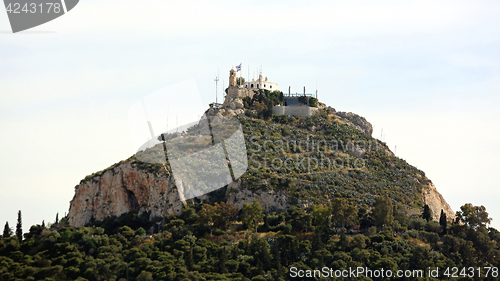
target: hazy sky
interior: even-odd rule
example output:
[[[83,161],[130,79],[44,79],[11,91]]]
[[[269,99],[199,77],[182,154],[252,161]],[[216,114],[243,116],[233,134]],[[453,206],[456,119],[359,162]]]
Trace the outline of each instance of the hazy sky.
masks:
[[[7,221],[14,227],[18,209],[22,210],[25,232],[33,224],[54,221],[57,212],[63,217],[74,194],[74,186],[86,176],[129,157],[133,152],[129,137],[127,113],[134,102],[160,88],[190,79],[196,79],[203,101],[207,103],[214,101],[214,79],[219,68],[221,82],[228,83],[228,71],[233,66],[243,62],[243,77],[256,77],[259,69],[282,90],[302,91],[303,86],[311,92],[317,89],[321,101],[341,111],[351,111],[366,117],[374,126],[373,137],[382,138],[397,155],[425,172],[455,211],[465,203],[485,206],[493,219],[493,226],[500,229],[499,181],[500,133],[497,129],[500,117],[500,1],[272,1],[251,1],[246,4],[236,1],[82,0],[71,12],[51,22],[18,34],[12,34],[6,12],[0,11],[0,174],[0,225]],[[223,90],[219,83],[220,99]]]

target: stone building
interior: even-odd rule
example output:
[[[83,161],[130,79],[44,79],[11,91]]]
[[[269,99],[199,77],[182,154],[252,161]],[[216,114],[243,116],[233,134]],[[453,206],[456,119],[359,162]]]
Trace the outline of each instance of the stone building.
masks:
[[[263,78],[262,74],[260,74],[258,80],[254,80],[245,82],[242,86],[244,88],[253,89],[251,88],[261,89],[265,89],[270,91],[274,91],[278,90],[278,84],[273,82],[268,81],[268,77]]]

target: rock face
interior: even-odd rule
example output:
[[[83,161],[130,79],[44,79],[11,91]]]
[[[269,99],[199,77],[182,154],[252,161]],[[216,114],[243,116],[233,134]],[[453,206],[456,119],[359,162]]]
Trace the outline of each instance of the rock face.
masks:
[[[431,208],[432,212],[433,220],[439,221],[441,210],[442,209],[446,215],[448,220],[455,220],[455,214],[442,195],[438,191],[431,181],[426,188],[425,187],[422,194],[424,203],[426,203]]]
[[[71,201],[68,216],[69,224],[76,227],[87,224],[93,220],[103,220],[108,217],[121,215],[133,211],[150,212],[150,218],[172,214],[180,214],[183,204],[174,183],[173,178],[165,173],[152,173],[139,169],[136,164],[127,161],[103,173],[90,179],[81,181],[75,188],[75,195]],[[290,207],[287,194],[273,191],[258,191],[254,193],[241,187],[241,181],[229,183],[226,193],[227,202],[234,204],[237,208],[241,208],[245,202],[251,204],[256,198],[266,211],[282,211]]]
[[[172,178],[168,177],[166,173],[149,173],[138,169],[135,165],[130,162],[124,162],[116,167],[105,171],[102,175],[94,177],[90,179],[81,181],[75,188],[75,195],[71,202],[68,217],[70,225],[75,226],[85,225],[93,219],[97,220],[101,220],[113,215],[117,216],[132,211],[151,211],[151,217],[161,216],[166,214],[179,213],[182,208],[182,204]]]
[[[242,99],[239,97],[226,97],[226,98],[223,104],[223,108],[226,108],[234,110],[239,109],[244,109],[244,105]]]
[[[371,124],[363,117],[351,112],[337,112],[334,108],[330,107],[328,107],[329,111],[340,119],[340,121],[347,123],[347,124],[356,128],[361,131],[362,131],[369,136],[371,136],[373,131],[373,128]]]

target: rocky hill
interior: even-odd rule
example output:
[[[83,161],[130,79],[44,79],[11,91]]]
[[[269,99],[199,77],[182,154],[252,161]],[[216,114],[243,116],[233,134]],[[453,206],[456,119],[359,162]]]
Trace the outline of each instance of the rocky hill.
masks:
[[[329,203],[334,197],[342,197],[358,208],[370,208],[376,196],[387,193],[395,204],[400,204],[410,211],[416,212],[422,209],[424,202],[430,206],[436,221],[442,208],[449,219],[454,217],[454,212],[424,173],[395,156],[384,143],[371,137],[372,125],[364,118],[352,113],[337,112],[333,109],[324,107],[319,115],[304,118],[298,117],[275,116],[265,119],[254,110],[247,109],[244,115],[242,109],[239,116],[245,138],[249,162],[249,168],[242,177],[216,192],[192,200],[197,201],[225,201],[233,203],[238,208],[257,199],[267,212],[285,210],[292,206],[308,207],[312,204]],[[131,211],[148,212],[151,218],[180,213],[183,204],[171,173],[167,173],[161,165],[144,163],[133,156],[128,159],[85,178],[75,188],[75,195],[69,206],[68,221],[73,226],[85,225],[94,220],[102,220],[110,216],[117,216]],[[222,109],[207,112],[222,119],[229,113]],[[166,169],[171,170],[167,162]],[[296,143],[303,144],[297,148]]]

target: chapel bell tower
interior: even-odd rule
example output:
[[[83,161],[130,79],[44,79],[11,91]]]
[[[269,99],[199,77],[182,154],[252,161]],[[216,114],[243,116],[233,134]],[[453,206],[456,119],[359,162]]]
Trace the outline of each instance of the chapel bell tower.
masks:
[[[229,83],[229,87],[233,86],[237,86],[237,82],[236,71],[233,69],[230,70]]]

